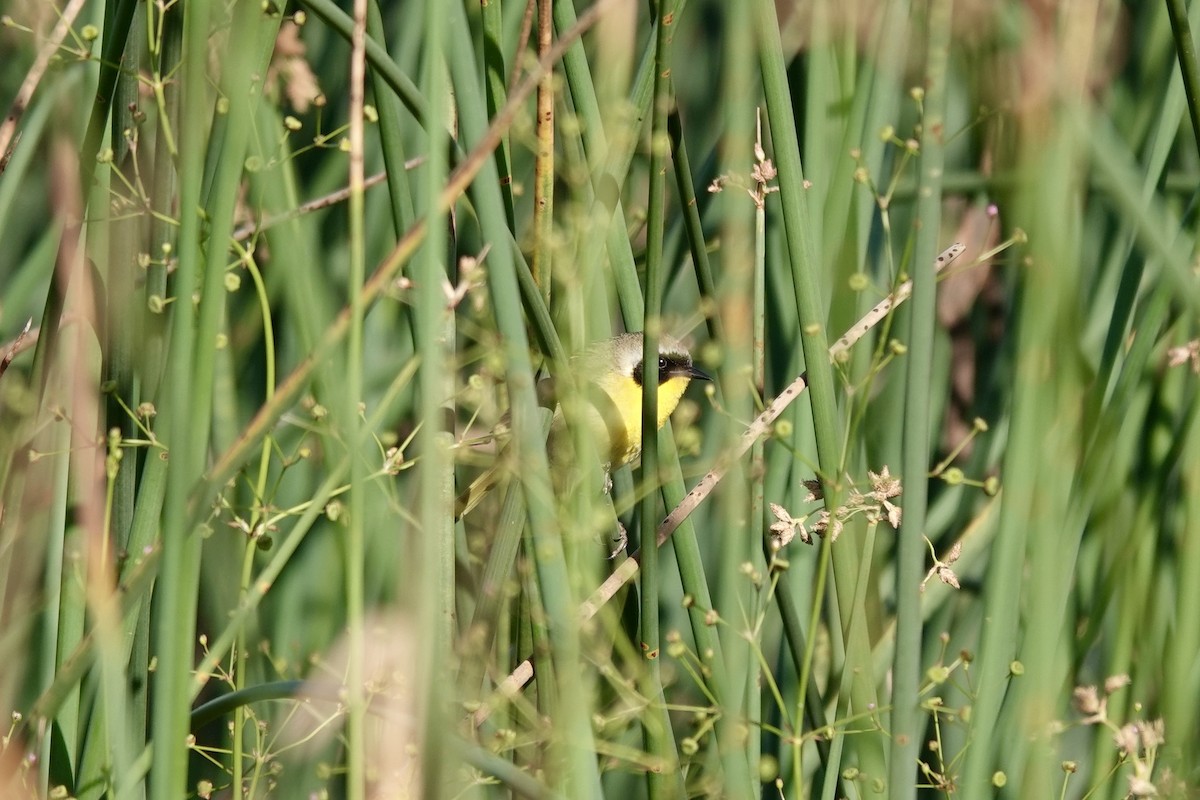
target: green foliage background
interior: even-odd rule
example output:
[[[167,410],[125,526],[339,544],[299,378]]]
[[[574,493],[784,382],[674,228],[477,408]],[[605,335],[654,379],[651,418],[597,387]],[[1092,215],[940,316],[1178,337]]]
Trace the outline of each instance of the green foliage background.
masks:
[[[1200,186],[1200,85],[1187,4],[947,0],[483,2],[77,0],[66,6],[15,0],[4,7],[0,85],[12,109],[0,133],[0,324],[6,367],[0,379],[0,705],[13,713],[0,753],[4,797],[878,797],[1189,797],[1200,787],[1200,468],[1195,197]],[[620,329],[684,336],[714,385],[694,387],[636,467],[616,470],[609,494],[578,414],[581,387],[568,356]],[[548,462],[535,380],[556,377],[583,482],[563,493],[564,464]],[[663,547],[606,558],[620,523],[635,549],[711,467],[725,476]],[[827,348],[908,278],[913,297],[831,364]],[[804,371],[807,387],[744,455],[737,443],[756,414]],[[504,478],[479,509],[456,521],[454,496],[494,463]],[[954,240],[967,246],[939,286],[933,260]]]

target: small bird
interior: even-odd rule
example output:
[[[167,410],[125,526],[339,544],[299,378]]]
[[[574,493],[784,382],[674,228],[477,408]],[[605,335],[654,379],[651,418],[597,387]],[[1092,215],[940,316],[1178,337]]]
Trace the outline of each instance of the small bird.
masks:
[[[595,343],[571,360],[571,369],[585,385],[588,424],[592,431],[594,444],[603,461],[606,473],[638,458],[642,449],[642,395],[644,374],[643,353],[644,339],[642,333],[626,333]],[[677,406],[692,379],[711,381],[711,377],[694,365],[690,353],[680,341],[663,333],[659,337],[658,378],[657,427],[661,428]],[[498,478],[493,468],[477,478],[457,500],[455,517],[460,518],[475,507]],[[555,413],[550,429],[552,462],[564,448],[554,441],[565,439],[565,423],[561,407]]]

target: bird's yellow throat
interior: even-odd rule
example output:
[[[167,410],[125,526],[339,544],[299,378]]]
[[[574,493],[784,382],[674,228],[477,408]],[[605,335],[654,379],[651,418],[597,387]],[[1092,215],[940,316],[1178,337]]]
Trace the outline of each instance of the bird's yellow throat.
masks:
[[[617,412],[618,420],[607,419],[609,443],[608,462],[611,467],[616,467],[630,462],[640,454],[642,447],[642,386],[629,375],[609,374],[594,383],[610,397]],[[659,383],[657,407],[657,427],[662,427],[678,405],[691,380],[691,375],[677,375]]]

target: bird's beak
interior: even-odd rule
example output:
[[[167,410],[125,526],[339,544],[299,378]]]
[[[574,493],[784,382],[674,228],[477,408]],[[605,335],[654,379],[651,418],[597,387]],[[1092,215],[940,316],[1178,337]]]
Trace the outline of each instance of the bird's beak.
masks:
[[[712,382],[712,377],[702,370],[694,366],[689,366],[684,372],[689,378],[694,379]]]

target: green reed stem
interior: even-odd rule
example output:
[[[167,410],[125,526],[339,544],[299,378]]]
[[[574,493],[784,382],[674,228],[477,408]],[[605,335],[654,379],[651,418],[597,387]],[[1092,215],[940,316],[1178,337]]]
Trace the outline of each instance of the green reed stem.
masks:
[[[675,21],[675,2],[660,0],[657,7],[658,19],[655,41],[654,98],[652,108],[650,134],[651,140],[643,328],[642,415],[642,467],[646,482],[657,487],[660,461],[657,430],[659,372],[652,365],[658,365],[664,277],[662,262],[666,196],[666,160],[668,153],[667,113],[670,102],[670,53]],[[650,705],[643,714],[642,725],[646,750],[660,763],[660,768],[647,772],[648,796],[652,799],[678,795],[678,758],[664,704],[661,670],[660,615],[660,582],[657,545],[651,539],[643,549],[639,585],[641,603],[639,645],[646,659],[642,673],[641,690]],[[650,522],[658,517],[658,491],[650,491],[643,497],[640,509],[645,531],[652,531]]]
[[[916,244],[911,269],[913,288],[910,300],[903,442],[902,479],[904,490],[904,517],[900,531],[896,572],[896,646],[893,665],[889,794],[899,798],[916,798],[916,759],[923,742],[925,716],[919,707],[922,639],[920,600],[926,553],[925,537],[930,455],[930,393],[936,311],[936,279],[934,258],[939,249],[942,193],[940,181],[944,168],[944,147],[946,134],[947,76],[952,0],[937,0],[929,5],[927,57],[920,148],[920,190],[918,194]]]

